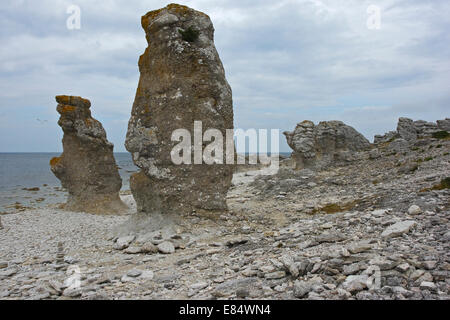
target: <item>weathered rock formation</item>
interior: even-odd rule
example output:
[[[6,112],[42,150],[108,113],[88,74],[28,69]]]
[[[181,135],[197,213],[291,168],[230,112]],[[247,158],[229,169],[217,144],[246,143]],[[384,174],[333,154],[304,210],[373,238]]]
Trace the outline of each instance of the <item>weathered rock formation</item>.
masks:
[[[402,117],[401,119],[400,117],[398,123],[397,128],[397,132],[400,138],[401,138],[407,141],[416,140],[417,138],[417,131],[414,125],[414,123],[412,119]]]
[[[319,169],[332,164],[344,163],[352,160],[354,156],[355,152],[366,150],[370,148],[370,144],[368,140],[354,129],[340,121],[322,121],[316,127],[312,121],[305,120],[297,125],[294,131],[290,132],[284,132],[288,144],[293,150],[292,157],[296,164],[296,169],[310,168],[313,169]]]
[[[61,182],[62,186],[67,189],[69,194],[65,209],[75,211],[82,211],[92,213],[118,213],[126,208],[118,196],[122,183],[113,154],[113,144],[107,140],[105,131],[100,122],[91,117],[90,107],[91,102],[78,96],[55,96],[58,103],[57,110],[61,115],[58,123],[64,131],[62,156],[53,158],[50,162],[51,170]]]
[[[435,134],[441,131],[445,131],[450,132],[450,117],[443,120],[437,120],[436,123],[420,120],[414,121],[411,119],[402,117],[398,120],[397,131],[391,131],[383,135],[375,135],[374,139],[374,143],[377,144],[391,142],[395,140],[400,140],[395,143],[402,144],[406,146],[414,142],[418,139],[425,138],[430,138]]]
[[[140,78],[129,122],[125,145],[127,150],[132,154],[134,163],[142,170],[130,178],[130,188],[137,203],[138,211],[150,213],[156,212],[163,213],[191,212],[198,209],[213,210],[226,210],[225,196],[231,184],[233,166],[224,164],[187,164],[175,165],[171,159],[171,150],[180,142],[170,140],[174,130],[184,128],[194,137],[194,121],[202,121],[202,133],[209,128],[216,128],[223,134],[225,147],[225,129],[233,129],[232,91],[225,77],[225,72],[213,42],[214,29],[210,19],[206,14],[178,4],[171,4],[164,8],[149,12],[142,17],[142,25],[149,45],[139,60]]]

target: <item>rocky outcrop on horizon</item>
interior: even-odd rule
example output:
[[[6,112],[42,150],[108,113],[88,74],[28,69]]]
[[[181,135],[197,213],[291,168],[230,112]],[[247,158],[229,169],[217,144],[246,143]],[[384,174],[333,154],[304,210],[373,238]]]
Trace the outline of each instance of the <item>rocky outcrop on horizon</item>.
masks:
[[[122,212],[127,208],[118,196],[122,183],[113,154],[113,144],[108,142],[105,131],[100,122],[91,117],[90,101],[81,97],[60,95],[55,97],[58,103],[57,110],[61,115],[58,123],[64,133],[62,141],[63,145],[63,152],[60,157],[52,158],[50,162],[51,170],[60,181],[62,185],[68,192],[68,198],[65,206],[66,210],[108,214]]]
[[[290,132],[284,132],[288,144],[293,150],[291,157],[295,161],[296,169],[310,168],[311,169],[320,169],[331,164],[346,163],[353,160],[356,152],[361,151],[368,150],[371,145],[367,139],[353,128],[340,121],[322,121],[316,126],[312,121],[307,120],[298,123],[294,131]]]
[[[442,131],[450,132],[450,118],[448,118],[434,122],[429,122],[422,120],[413,121],[412,119],[404,117],[400,117],[398,121],[397,127],[396,131],[391,131],[383,135],[374,135],[374,144],[378,144],[383,143],[392,142],[395,140],[401,140],[396,143],[401,144],[408,145],[415,142],[419,139],[430,138]]]
[[[214,29],[211,20],[206,14],[181,5],[171,4],[164,8],[149,12],[142,17],[142,26],[145,31],[148,46],[139,60],[140,78],[129,122],[125,146],[132,155],[133,161],[141,170],[130,178],[130,188],[137,203],[138,211],[152,213],[190,212],[201,209],[210,210],[227,210],[225,198],[231,183],[233,167],[229,165],[202,165],[188,164],[175,165],[171,158],[171,151],[179,142],[171,140],[174,130],[184,128],[194,137],[194,121],[202,121],[202,133],[209,128],[217,129],[225,136],[225,129],[233,129],[233,113],[231,88],[226,80],[224,69],[213,42]]]

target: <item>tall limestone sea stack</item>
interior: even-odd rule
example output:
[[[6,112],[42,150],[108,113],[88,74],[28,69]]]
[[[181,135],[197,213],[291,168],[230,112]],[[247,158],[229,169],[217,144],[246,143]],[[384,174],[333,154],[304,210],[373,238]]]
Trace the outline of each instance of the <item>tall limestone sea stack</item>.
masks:
[[[107,140],[105,131],[100,122],[91,117],[90,108],[91,104],[89,100],[79,97],[62,95],[55,98],[58,103],[57,110],[61,115],[58,123],[64,131],[62,156],[50,159],[51,170],[61,182],[62,186],[68,190],[68,199],[65,206],[66,210],[105,214],[118,213],[128,208],[119,198],[119,193],[122,183],[113,154],[113,145]]]
[[[134,162],[141,170],[130,178],[130,187],[137,204],[138,211],[149,213],[187,213],[204,209],[209,211],[226,210],[226,195],[231,183],[233,166],[224,164],[194,164],[194,156],[191,164],[173,164],[170,151],[180,142],[171,139],[174,130],[183,128],[189,131],[194,142],[194,121],[202,121],[202,134],[209,128],[218,129],[226,137],[226,129],[233,129],[232,91],[225,77],[224,69],[213,42],[214,30],[213,25],[208,15],[185,6],[171,4],[164,8],[149,12],[142,17],[142,26],[145,31],[148,46],[139,60],[140,78],[129,122],[125,146],[132,155]],[[206,146],[200,144],[201,150]],[[225,151],[225,139],[223,143]]]

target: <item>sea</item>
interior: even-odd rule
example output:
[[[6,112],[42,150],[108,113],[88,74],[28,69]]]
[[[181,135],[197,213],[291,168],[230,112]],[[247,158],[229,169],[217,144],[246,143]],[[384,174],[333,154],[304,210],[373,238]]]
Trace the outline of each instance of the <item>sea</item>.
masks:
[[[44,207],[50,204],[64,203],[67,197],[67,193],[61,186],[60,182],[50,170],[49,162],[51,158],[59,156],[62,153],[0,153],[0,213],[8,213],[20,208],[37,208]],[[131,153],[114,153],[119,172],[122,178],[122,190],[129,190],[129,178],[132,173],[138,171],[131,158]]]
[[[64,203],[67,197],[67,191],[61,187],[60,182],[50,170],[49,162],[51,158],[58,156],[62,153],[0,153],[0,214],[5,213],[14,212],[19,209],[36,208],[40,208],[55,204]],[[132,160],[130,152],[114,153],[122,180],[122,190],[129,190],[129,179],[130,175],[138,170]],[[280,155],[289,156],[291,153],[284,153],[280,152]]]

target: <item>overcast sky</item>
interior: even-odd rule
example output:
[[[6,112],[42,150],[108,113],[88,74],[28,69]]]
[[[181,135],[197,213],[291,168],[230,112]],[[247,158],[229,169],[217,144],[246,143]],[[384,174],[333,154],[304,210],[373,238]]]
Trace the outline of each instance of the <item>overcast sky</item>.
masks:
[[[395,129],[398,117],[403,116],[432,121],[450,116],[450,1],[394,0],[379,1],[347,0],[281,0],[193,0],[180,3],[209,14],[215,27],[215,43],[233,91],[235,128],[277,128],[281,131],[293,129],[301,120],[341,120],[352,126],[373,142],[373,135]],[[0,6],[0,152],[42,152],[61,151],[62,130],[56,125],[58,118],[54,96],[59,94],[78,95],[92,100],[92,115],[103,123],[110,141],[115,144],[115,151],[124,151],[125,134],[139,76],[137,61],[147,45],[139,18],[147,12],[168,5],[167,1],[93,0],[2,0]],[[67,7],[77,4],[81,10],[81,28],[73,30],[66,28]],[[372,16],[366,10],[372,4],[381,9],[380,29],[368,29],[367,20]],[[280,143],[281,151],[290,151],[282,135]]]

